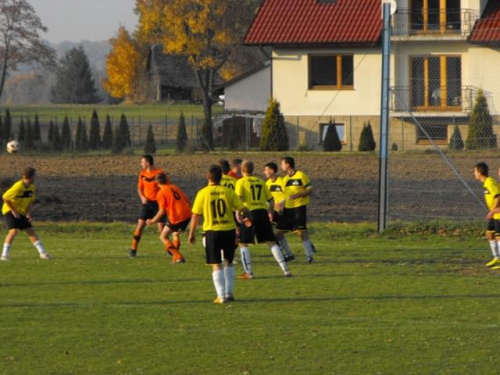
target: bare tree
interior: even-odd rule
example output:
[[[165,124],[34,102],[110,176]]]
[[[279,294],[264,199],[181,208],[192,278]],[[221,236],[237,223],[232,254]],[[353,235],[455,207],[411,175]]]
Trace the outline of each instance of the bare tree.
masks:
[[[44,44],[40,38],[39,32],[46,32],[47,28],[42,23],[40,19],[36,14],[34,8],[25,0],[0,0],[0,97],[1,97],[8,71],[16,68],[17,64],[35,63],[39,63],[43,65],[55,67],[56,65],[55,51],[51,48]]]

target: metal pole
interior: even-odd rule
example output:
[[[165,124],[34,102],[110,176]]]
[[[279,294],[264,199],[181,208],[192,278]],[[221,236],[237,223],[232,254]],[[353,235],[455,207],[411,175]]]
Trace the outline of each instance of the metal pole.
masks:
[[[379,163],[379,191],[378,214],[378,229],[379,233],[385,230],[387,226],[387,211],[388,189],[388,134],[389,116],[390,64],[390,3],[383,3],[383,13],[382,58],[382,77],[381,110],[380,144]]]

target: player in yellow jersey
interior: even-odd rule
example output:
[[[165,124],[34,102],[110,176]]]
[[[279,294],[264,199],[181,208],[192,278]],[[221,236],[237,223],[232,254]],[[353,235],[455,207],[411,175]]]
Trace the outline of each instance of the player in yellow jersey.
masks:
[[[195,231],[201,217],[203,217],[203,230],[205,234],[205,243],[206,263],[212,266],[212,278],[217,295],[213,303],[220,304],[234,300],[234,267],[233,263],[236,238],[236,225],[233,212],[238,212],[237,217],[239,217],[240,211],[246,211],[239,197],[230,189],[220,185],[222,177],[222,169],[216,165],[211,165],[207,174],[209,185],[199,191],[196,196],[192,209],[191,223],[188,240],[191,244],[195,244]],[[221,265],[224,257],[224,267]]]
[[[253,274],[250,253],[248,245],[254,243],[254,237],[257,238],[258,243],[266,242],[284,274],[287,278],[292,275],[288,268],[276,239],[271,222],[274,210],[274,199],[264,181],[253,175],[254,171],[254,164],[250,161],[246,160],[242,162],[242,171],[243,177],[237,180],[236,189],[236,193],[242,200],[246,208],[250,211],[252,225],[248,226],[244,224],[240,225],[240,233],[239,238],[241,258],[241,262],[245,272],[238,278],[245,279],[253,279]]]
[[[488,267],[492,267],[492,269],[500,269],[500,221],[499,223],[500,215],[500,189],[495,179],[489,176],[489,166],[485,163],[482,162],[475,165],[474,175],[477,180],[483,183],[484,194],[486,205],[488,209],[487,217],[488,221],[486,233],[490,246],[493,257],[491,261],[486,264]]]
[[[14,240],[20,230],[25,230],[34,246],[38,250],[40,258],[48,261],[50,257],[32,226],[32,219],[30,214],[30,210],[35,200],[35,189],[34,182],[36,170],[31,167],[27,167],[23,172],[22,179],[18,181],[2,195],[3,202],[2,211],[8,228],[8,232],[4,242],[2,254],[0,259],[3,261],[9,261],[10,253],[12,246]]]
[[[229,174],[230,170],[230,166],[228,161],[224,159],[220,159],[218,163],[221,169],[223,174],[222,177],[220,184],[233,190],[234,192],[235,188],[237,179]]]
[[[280,219],[285,199],[283,181],[283,177],[278,175],[278,168],[277,164],[273,162],[270,162],[265,165],[264,174],[266,177],[266,185],[273,196],[275,202],[272,223],[276,226]],[[284,259],[286,262],[293,261],[295,257],[290,248],[285,236],[282,236],[282,238],[278,239],[278,243],[284,254]]]
[[[283,182],[285,197],[283,212],[277,225],[276,234],[278,241],[282,239],[285,231],[293,231],[297,232],[302,242],[306,255],[307,262],[311,264],[314,260],[313,258],[314,246],[309,238],[307,230],[307,205],[309,202],[309,197],[312,192],[313,188],[308,176],[303,172],[295,168],[295,160],[291,157],[287,156],[282,159],[281,164],[281,168],[285,174]]]

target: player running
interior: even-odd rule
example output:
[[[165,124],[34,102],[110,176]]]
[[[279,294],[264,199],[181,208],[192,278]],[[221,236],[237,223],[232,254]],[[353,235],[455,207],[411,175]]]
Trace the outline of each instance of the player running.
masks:
[[[159,173],[154,177],[160,188],[156,198],[159,208],[158,212],[153,218],[146,221],[147,225],[151,225],[160,221],[165,215],[169,218],[160,235],[160,239],[164,245],[167,252],[172,255],[172,263],[184,263],[185,259],[180,252],[180,232],[185,230],[189,223],[191,218],[191,212],[189,200],[183,191],[175,185],[171,184],[168,176],[164,173]],[[173,241],[170,240],[170,233],[173,237]]]
[[[488,221],[486,233],[490,246],[493,257],[491,261],[486,264],[486,266],[491,267],[496,270],[500,269],[500,221],[499,223],[500,215],[500,189],[495,179],[489,176],[489,166],[485,163],[482,162],[475,165],[474,175],[477,180],[483,183],[485,201],[488,209],[487,219]]]
[[[8,232],[4,242],[2,254],[0,259],[3,261],[9,261],[10,253],[12,247],[12,243],[20,230],[25,230],[34,246],[38,250],[40,258],[48,261],[50,257],[41,241],[32,226],[32,219],[30,214],[30,210],[35,200],[35,189],[34,182],[36,170],[31,167],[27,167],[23,172],[22,179],[18,181],[2,195],[3,202],[2,211],[8,228]]]
[[[233,212],[246,211],[239,197],[230,189],[220,185],[222,177],[222,169],[215,164],[209,167],[208,175],[209,185],[199,191],[196,196],[193,206],[191,223],[188,240],[191,244],[195,244],[195,231],[201,217],[203,216],[203,230],[205,234],[205,243],[206,263],[212,266],[212,277],[217,296],[213,302],[217,304],[234,301],[234,267],[233,262],[236,237],[235,224]],[[222,267],[222,257],[226,263]]]
[[[158,205],[156,199],[159,187],[155,179],[156,175],[164,172],[154,166],[154,160],[152,155],[147,154],[142,156],[140,163],[141,169],[138,180],[138,194],[142,204],[140,217],[134,233],[131,247],[129,251],[129,257],[133,259],[136,257],[139,243],[144,229],[146,225],[146,220],[154,217],[158,211]],[[163,217],[158,224],[158,228],[160,232],[163,230],[165,220]]]
[[[283,257],[283,255],[277,243],[276,237],[274,233],[271,221],[274,209],[274,199],[264,181],[253,175],[254,171],[254,164],[250,161],[243,161],[242,166],[242,171],[243,177],[237,181],[236,188],[236,193],[242,200],[246,208],[250,211],[251,221],[251,226],[241,223],[240,230],[239,241],[240,245],[241,261],[245,272],[237,278],[244,279],[251,279],[254,277],[252,269],[250,253],[248,246],[254,243],[254,237],[257,238],[258,243],[266,242],[283,272],[286,277],[292,276]]]

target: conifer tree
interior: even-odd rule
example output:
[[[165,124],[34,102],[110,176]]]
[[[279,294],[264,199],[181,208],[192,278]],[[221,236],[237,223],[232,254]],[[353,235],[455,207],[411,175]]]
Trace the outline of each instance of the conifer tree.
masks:
[[[176,148],[177,152],[182,152],[185,150],[188,140],[185,119],[183,112],[181,112],[178,126],[177,131]]]
[[[131,139],[130,132],[127,120],[125,114],[122,113],[120,120],[119,127],[119,131],[121,135],[124,148],[131,146]]]
[[[374,139],[372,128],[370,122],[368,122],[368,125],[364,124],[360,135],[360,139],[358,147],[359,152],[360,151],[374,151],[376,147],[376,143]]]
[[[76,151],[83,152],[87,151],[88,149],[88,139],[87,134],[86,127],[81,118],[82,117],[79,117],[77,127],[75,141],[75,147]]]
[[[12,121],[9,108],[6,108],[5,113],[5,115],[3,123],[3,136],[6,141],[8,141],[13,137],[11,127],[12,123],[10,122]]]
[[[148,126],[146,142],[144,150],[145,154],[155,154],[157,149],[156,146],[153,129],[152,125],[151,124]]]
[[[94,109],[92,114],[90,127],[89,148],[93,150],[99,149],[101,146],[100,129],[100,125],[98,116],[96,110]]]
[[[124,140],[120,130],[120,126],[119,125],[114,127],[113,135],[112,152],[113,154],[117,154],[122,153],[125,148]]]
[[[449,148],[450,150],[459,151],[457,150],[462,150],[464,147],[464,141],[463,141],[459,127],[455,124],[453,133],[450,139]]]
[[[21,118],[19,126],[19,128],[17,140],[22,143],[26,142],[25,141],[26,135],[26,126],[24,120],[24,118]]]
[[[493,148],[497,147],[496,137],[493,131],[492,122],[492,118],[490,114],[487,101],[482,90],[479,90],[476,99],[472,114],[470,118],[468,137],[466,141],[466,146],[469,150]]]
[[[64,120],[63,121],[61,132],[61,142],[64,150],[69,150],[71,149],[72,139],[71,130],[70,128],[68,116],[65,116]]]
[[[54,125],[53,130],[51,143],[52,150],[57,151],[62,151],[63,149],[63,143],[60,135],[59,128],[57,125]]]
[[[34,135],[33,126],[29,118],[26,123],[24,145],[25,149],[30,150],[34,149],[35,148],[34,141]]]
[[[3,120],[1,114],[0,115],[0,144],[4,139],[5,141],[5,139],[3,135],[4,132],[3,128],[4,128],[3,124]]]
[[[111,148],[113,144],[113,131],[109,114],[106,116],[106,120],[104,128],[103,138],[102,142],[103,148],[107,150],[111,149]]]
[[[47,135],[47,141],[49,145],[52,145],[52,143],[54,135],[54,127],[55,125],[53,121],[51,119],[49,122],[49,127]]]
[[[323,147],[324,151],[337,151],[335,152],[341,151],[342,147],[342,145],[339,137],[337,132],[335,124],[330,119],[325,137],[325,138],[323,142]]]
[[[280,103],[271,98],[265,116],[262,127],[262,136],[260,142],[260,151],[284,151],[289,149],[288,141],[289,142],[283,115],[280,111]]]
[[[33,129],[33,141],[36,142],[41,142],[41,130],[39,118],[38,114],[36,113],[34,118]]]

